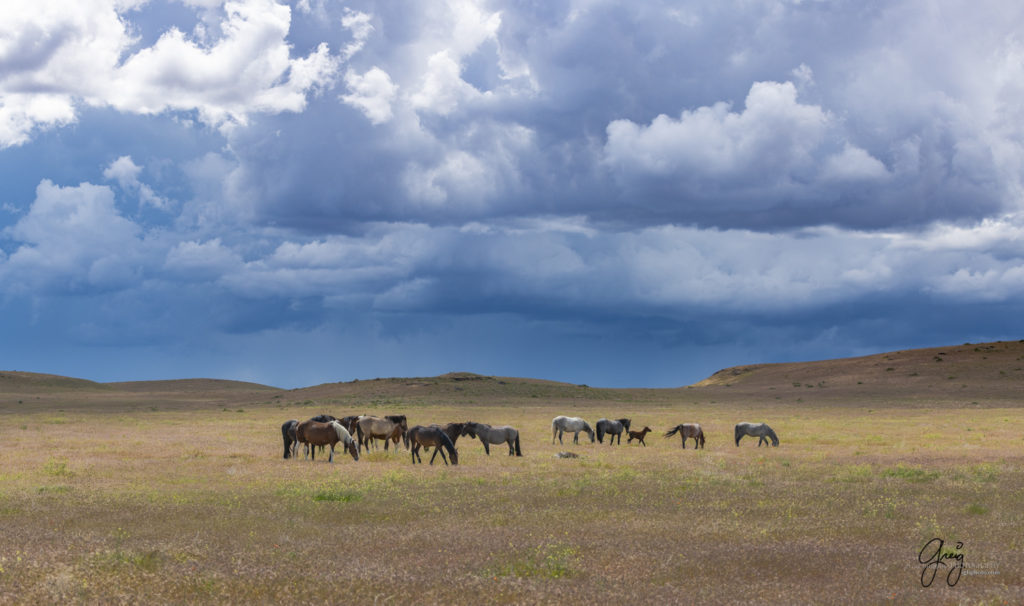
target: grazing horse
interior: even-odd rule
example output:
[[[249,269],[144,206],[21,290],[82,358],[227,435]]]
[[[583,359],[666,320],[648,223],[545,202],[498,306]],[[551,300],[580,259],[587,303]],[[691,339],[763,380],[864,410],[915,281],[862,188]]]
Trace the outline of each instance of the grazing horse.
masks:
[[[439,451],[443,460],[447,466],[448,461],[442,448],[448,451],[452,465],[458,465],[458,454],[452,441],[440,426],[434,425],[425,427],[417,425],[409,429],[406,433],[408,437],[413,465],[418,461],[423,463],[419,453],[420,446],[427,450],[432,446],[435,450],[428,463],[432,465]]]
[[[745,422],[739,423],[735,426],[735,443],[738,448],[740,440],[743,436],[755,436],[759,437],[757,446],[760,447],[762,443],[767,444],[767,439],[771,439],[772,447],[777,447],[779,443],[779,439],[775,433],[769,426],[764,423],[752,423]]]
[[[297,455],[297,447],[298,443],[295,434],[295,430],[299,423],[297,420],[287,420],[281,427],[284,446],[284,454],[283,458],[287,459],[293,456]]]
[[[384,418],[371,416],[360,416],[356,423],[357,435],[361,446],[369,447],[371,439],[380,438],[384,439],[384,448],[387,452],[389,441],[394,441],[396,450],[400,438],[404,437],[408,428],[405,415],[393,415]]]
[[[652,431],[652,429],[646,426],[640,431],[635,431],[629,430],[628,432],[629,436],[627,442],[627,443],[631,443],[633,439],[637,439],[639,443],[646,447],[645,437],[647,433]]]
[[[678,433],[682,439],[682,448],[685,449],[686,440],[692,437],[695,441],[694,448],[704,448],[705,440],[704,433],[700,425],[695,424],[679,424],[664,434],[665,439]]]
[[[557,416],[552,421],[552,428],[553,434],[552,443],[553,445],[556,435],[561,445],[564,432],[573,432],[573,443],[578,445],[579,441],[578,436],[581,431],[586,432],[589,436],[592,444],[595,440],[595,433],[588,423],[581,418],[577,417]]]
[[[611,420],[603,418],[596,423],[597,442],[603,443],[603,438],[607,433],[609,436],[609,444],[613,444],[618,437],[618,443],[621,444],[621,434],[625,431],[629,431],[631,420],[626,418],[615,420]]]
[[[309,449],[307,456],[311,455],[315,462],[315,446],[322,445],[330,445],[330,451],[329,462],[333,462],[334,446],[340,441],[356,462],[359,458],[359,449],[353,438],[343,426],[335,420],[325,423],[310,420],[299,424],[296,429],[296,436],[299,441],[314,447]]]
[[[486,455],[489,455],[489,444],[496,444],[507,443],[509,448],[509,456],[523,456],[521,452],[519,434],[518,430],[510,426],[505,426],[493,427],[487,424],[471,422],[465,422],[461,435],[467,435],[473,438],[479,438],[484,446]]]

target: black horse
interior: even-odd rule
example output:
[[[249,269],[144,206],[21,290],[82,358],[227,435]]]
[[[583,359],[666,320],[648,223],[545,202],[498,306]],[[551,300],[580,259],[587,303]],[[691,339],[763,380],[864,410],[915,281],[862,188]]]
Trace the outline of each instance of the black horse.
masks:
[[[621,444],[621,436],[624,431],[629,431],[631,420],[627,418],[612,420],[601,418],[595,425],[598,443],[603,443],[603,439],[606,434],[609,436],[609,444],[616,443]]]
[[[297,454],[297,449],[298,445],[296,437],[296,428],[299,423],[297,420],[287,420],[281,427],[284,446],[284,454],[283,458],[287,459]]]

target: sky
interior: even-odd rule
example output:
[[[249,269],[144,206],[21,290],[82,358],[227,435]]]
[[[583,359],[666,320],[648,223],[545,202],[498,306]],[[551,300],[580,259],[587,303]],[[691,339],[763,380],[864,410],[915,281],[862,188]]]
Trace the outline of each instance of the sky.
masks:
[[[1024,4],[999,0],[757,0],[617,2],[600,0],[347,2],[331,0],[5,0],[0,8],[0,368],[107,381],[208,377],[251,381],[288,388],[374,377],[430,376],[455,371],[549,379],[605,387],[676,387],[734,365],[847,357],[900,349],[1022,338],[1024,270]]]

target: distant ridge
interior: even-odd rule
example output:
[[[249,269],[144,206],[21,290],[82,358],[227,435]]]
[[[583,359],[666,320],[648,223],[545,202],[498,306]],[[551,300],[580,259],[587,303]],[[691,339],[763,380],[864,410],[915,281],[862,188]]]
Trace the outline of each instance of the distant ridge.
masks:
[[[158,391],[181,392],[200,392],[238,390],[250,391],[255,390],[282,391],[280,388],[249,382],[218,379],[201,378],[197,379],[156,380],[146,381],[114,382],[103,384],[115,389],[134,392],[149,392]]]
[[[549,405],[555,402],[592,401],[630,401],[637,397],[668,402],[695,401],[706,397],[718,401],[770,401],[859,403],[900,402],[910,404],[942,401],[970,405],[980,401],[1010,406],[1024,405],[1024,340],[904,350],[849,358],[803,362],[754,364],[726,368],[695,384],[677,388],[599,388],[541,379],[488,376],[465,372],[452,372],[433,377],[387,378],[329,383],[288,390],[250,382],[205,378],[103,383],[55,375],[15,371],[0,371],[0,396],[57,394],[64,402],[79,395],[88,400],[116,397],[140,403],[181,401],[190,403],[235,402],[259,403],[332,402],[363,406],[374,403],[431,401],[434,397],[453,402],[492,403],[496,405]]]
[[[18,371],[0,371],[0,392],[19,392],[28,393],[40,391],[71,390],[109,390],[110,388],[103,384],[87,380],[56,375]]]
[[[972,391],[998,389],[1004,391],[1015,386],[1024,387],[1024,340],[959,345],[897,351],[850,358],[806,362],[759,364],[724,368],[689,388],[732,387],[746,391],[800,387],[817,387],[853,390],[865,386],[894,393],[905,392],[928,393],[932,392],[953,393],[968,387]]]

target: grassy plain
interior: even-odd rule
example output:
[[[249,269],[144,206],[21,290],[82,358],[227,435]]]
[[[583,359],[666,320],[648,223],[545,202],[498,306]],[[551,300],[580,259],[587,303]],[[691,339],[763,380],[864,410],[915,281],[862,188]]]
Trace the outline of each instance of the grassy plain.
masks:
[[[454,375],[437,378],[367,381],[286,391],[250,385],[206,382],[101,385],[24,375],[0,375],[0,603],[170,603],[580,603],[637,600],[641,603],[883,603],[1024,604],[1024,411],[1015,400],[1021,386],[1014,352],[990,372],[1005,389],[950,387],[947,355],[929,384],[912,390],[882,388],[871,381],[890,381],[893,365],[866,371],[837,387],[839,373],[794,376],[806,367],[773,367],[774,380],[762,373],[750,387],[739,380],[676,390],[602,390],[537,381]],[[365,453],[361,460],[282,460],[281,422],[321,414],[405,412],[413,424],[465,420],[512,424],[522,429],[524,458],[507,457],[496,447],[488,458],[479,443],[461,438],[459,467],[411,465],[407,451]],[[649,445],[551,444],[550,419],[557,414],[632,418],[636,426],[650,425]],[[921,586],[920,550],[936,536],[952,546],[961,541],[965,571],[954,587],[947,586],[945,566],[930,587]],[[749,437],[734,447],[731,426],[742,420],[770,422],[781,438],[780,448],[757,448]],[[663,439],[660,433],[679,422],[701,422],[709,438],[705,451],[681,450],[678,438]],[[958,373],[980,383],[989,375],[965,365]],[[557,459],[555,452],[578,452],[579,459]],[[744,369],[725,376],[747,378],[758,374]]]

